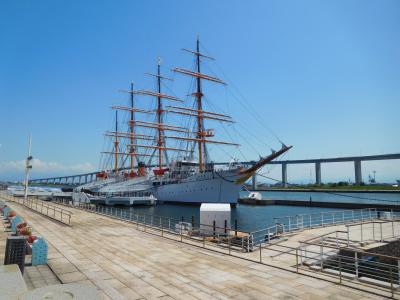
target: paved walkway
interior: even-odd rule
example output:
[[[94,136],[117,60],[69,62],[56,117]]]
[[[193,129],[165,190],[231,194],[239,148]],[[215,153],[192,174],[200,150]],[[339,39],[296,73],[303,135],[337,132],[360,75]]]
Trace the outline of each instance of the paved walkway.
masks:
[[[39,288],[44,286],[58,284],[61,282],[47,265],[41,265],[39,266],[25,266],[25,268],[23,276],[28,289],[30,290],[35,288]],[[6,232],[5,224],[0,221],[0,266],[4,263],[5,250],[6,246],[6,239],[9,232]],[[30,256],[26,256],[26,263],[30,264]]]
[[[76,209],[70,209],[74,212],[72,227],[62,225],[12,202],[18,213],[31,222],[35,230],[45,237],[49,244],[49,266],[62,283],[81,282],[96,286],[100,291],[104,299],[266,299],[380,299],[375,295],[319,279],[229,256],[177,242],[136,230],[135,226],[121,221]]]

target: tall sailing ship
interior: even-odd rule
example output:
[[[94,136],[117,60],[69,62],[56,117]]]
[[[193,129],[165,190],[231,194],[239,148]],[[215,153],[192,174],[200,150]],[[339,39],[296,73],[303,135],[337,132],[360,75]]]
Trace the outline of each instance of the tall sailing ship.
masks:
[[[223,123],[234,123],[233,119],[228,115],[217,112],[209,111],[203,108],[204,93],[203,88],[203,81],[226,85],[223,81],[216,77],[202,73],[201,64],[203,59],[214,60],[211,57],[200,52],[199,38],[195,50],[182,49],[195,57],[194,70],[176,67],[172,71],[176,73],[194,78],[194,89],[190,95],[194,101],[191,107],[185,105],[185,101],[173,95],[166,94],[162,90],[162,81],[171,79],[161,75],[159,59],[156,74],[147,74],[155,78],[156,84],[156,90],[135,90],[132,83],[130,90],[126,91],[130,96],[130,106],[113,106],[116,115],[115,131],[106,131],[105,135],[113,140],[113,149],[102,153],[113,158],[114,163],[113,170],[103,171],[97,174],[98,180],[94,182],[77,188],[78,192],[125,195],[126,196],[144,192],[149,193],[159,201],[168,202],[203,203],[227,203],[236,204],[243,183],[265,165],[287,151],[292,147],[283,145],[279,151],[273,151],[270,155],[261,158],[251,166],[244,166],[237,163],[230,164],[224,168],[218,169],[211,160],[206,145],[211,144],[223,146],[239,146],[239,144],[215,139],[214,130],[206,128],[206,121],[215,121]],[[182,125],[166,123],[166,114],[176,115],[194,121],[191,127],[188,121]],[[155,108],[145,109],[136,104],[138,96],[150,97],[155,100]],[[129,114],[127,131],[120,131],[118,127],[118,111],[125,111]],[[142,116],[155,116],[155,121],[144,120]],[[170,156],[175,157],[171,161]],[[175,141],[175,145],[170,144]]]

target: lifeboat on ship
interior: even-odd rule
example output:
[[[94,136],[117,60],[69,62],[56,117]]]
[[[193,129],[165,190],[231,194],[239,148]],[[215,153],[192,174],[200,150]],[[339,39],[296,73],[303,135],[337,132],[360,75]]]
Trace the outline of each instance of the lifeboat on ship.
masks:
[[[100,171],[102,172],[98,172],[96,175],[97,178],[103,179],[107,179],[108,177],[108,173],[105,171]]]
[[[128,172],[124,172],[124,177],[127,178],[133,178],[138,176],[138,174],[134,171],[132,170]]]
[[[169,168],[156,168],[158,169],[153,169],[153,171],[154,175],[159,176],[161,176],[165,174],[165,172],[169,171]]]

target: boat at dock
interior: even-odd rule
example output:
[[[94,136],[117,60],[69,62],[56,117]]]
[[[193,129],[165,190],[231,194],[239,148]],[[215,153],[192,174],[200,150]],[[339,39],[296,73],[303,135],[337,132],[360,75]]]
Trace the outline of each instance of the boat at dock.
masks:
[[[49,188],[33,187],[29,187],[27,190],[27,196],[32,197],[36,197],[42,200],[50,200],[53,193],[56,192],[54,189]],[[9,194],[15,197],[24,197],[25,193],[25,188],[22,186],[12,186],[7,189],[8,194]]]
[[[135,203],[128,195],[133,192],[150,193],[157,201],[185,203],[228,203],[236,206],[243,183],[269,162],[288,151],[291,147],[283,144],[280,150],[274,151],[269,155],[262,157],[251,166],[247,166],[234,162],[224,167],[216,167],[212,161],[207,145],[228,146],[240,147],[236,142],[213,139],[215,131],[206,127],[206,121],[213,121],[222,124],[235,122],[229,115],[204,109],[205,94],[203,87],[203,81],[226,85],[223,81],[216,77],[201,72],[201,60],[215,60],[200,52],[200,43],[198,38],[195,50],[182,49],[195,57],[193,70],[176,67],[172,72],[192,78],[193,89],[186,101],[175,96],[162,93],[162,82],[170,79],[161,74],[160,67],[162,62],[158,61],[156,74],[147,74],[155,78],[156,90],[135,90],[132,83],[130,90],[124,91],[130,95],[130,106],[116,105],[112,107],[115,111],[115,130],[106,132],[105,137],[112,140],[112,149],[103,152],[105,164],[101,167],[104,171],[98,172],[96,181],[78,187],[74,190],[73,198],[81,200],[81,193],[86,193],[85,200],[107,204]],[[127,131],[120,131],[117,114],[121,111],[127,114]],[[149,97],[154,99],[155,106],[142,107],[135,98]],[[165,122],[167,116],[175,116],[170,123]],[[121,193],[118,197],[114,196],[106,197],[115,193]],[[183,103],[180,107],[170,102]],[[176,118],[181,118],[180,123],[176,123]],[[93,196],[96,194],[103,194],[103,196]]]
[[[95,196],[90,199],[90,203],[101,205],[111,205],[109,206],[118,205],[128,206],[139,205],[154,205],[157,200],[150,192],[137,192],[135,193],[131,193],[131,195],[118,195],[118,193],[114,194],[114,193],[110,194]]]
[[[259,192],[250,192],[248,195],[240,197],[241,200],[252,200],[257,201],[262,200],[262,194]]]

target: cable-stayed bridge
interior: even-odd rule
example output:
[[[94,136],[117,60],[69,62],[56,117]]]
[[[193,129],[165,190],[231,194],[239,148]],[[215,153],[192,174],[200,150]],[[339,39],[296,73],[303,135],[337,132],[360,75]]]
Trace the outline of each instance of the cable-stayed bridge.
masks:
[[[385,154],[365,156],[336,157],[332,158],[303,159],[297,160],[287,160],[273,161],[267,164],[272,165],[281,164],[282,173],[281,171],[282,176],[281,181],[283,186],[287,186],[288,180],[287,182],[288,173],[287,166],[293,164],[315,164],[315,184],[322,184],[322,179],[321,164],[337,163],[344,162],[354,162],[354,181],[357,185],[362,183],[362,162],[365,161],[391,160],[396,159],[400,159],[400,153],[395,153],[393,154]],[[61,176],[45,178],[31,179],[29,183],[52,185],[50,184],[63,185],[78,185],[91,182],[97,180],[96,174],[101,171],[65,176]],[[240,163],[244,165],[251,165],[255,164],[255,161],[245,161]],[[254,190],[256,187],[256,174],[252,178],[252,183]],[[213,165],[228,165],[230,162],[218,162]],[[125,170],[129,168],[121,168],[120,171]],[[148,166],[152,168],[156,166]]]

